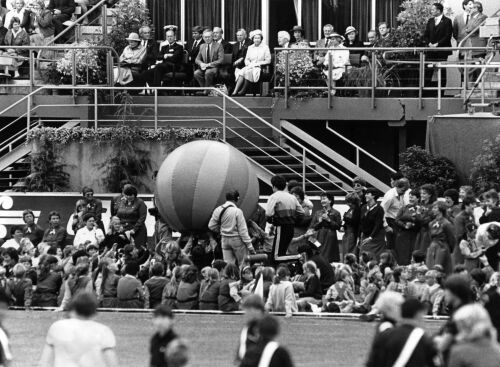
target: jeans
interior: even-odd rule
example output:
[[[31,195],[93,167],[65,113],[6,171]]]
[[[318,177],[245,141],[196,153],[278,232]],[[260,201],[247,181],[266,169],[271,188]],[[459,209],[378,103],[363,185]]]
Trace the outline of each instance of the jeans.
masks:
[[[241,240],[239,237],[222,237],[222,247],[223,259],[226,263],[230,263],[237,264],[241,269],[245,262],[245,258],[249,253],[247,247]]]

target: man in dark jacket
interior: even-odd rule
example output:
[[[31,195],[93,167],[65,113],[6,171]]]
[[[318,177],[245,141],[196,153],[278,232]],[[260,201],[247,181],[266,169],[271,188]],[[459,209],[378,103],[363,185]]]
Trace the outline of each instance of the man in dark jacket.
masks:
[[[155,65],[158,55],[158,46],[157,42],[153,39],[151,39],[151,28],[148,26],[144,26],[139,29],[139,34],[141,38],[141,46],[147,49],[146,53],[146,57],[144,61],[144,68],[145,70],[149,69],[152,65]]]
[[[444,6],[440,3],[434,3],[431,8],[431,13],[433,17],[428,20],[424,35],[424,41],[427,46],[432,48],[451,47],[451,39],[453,32],[452,20],[443,15]],[[453,52],[449,51],[439,51],[431,51],[426,54],[426,60],[438,61],[446,61],[448,57]],[[431,83],[434,70],[431,68],[425,68],[425,86],[437,86],[436,82]],[[447,78],[446,69],[441,72],[442,78],[441,86],[446,87]],[[436,95],[436,93],[431,93],[431,95]]]
[[[46,9],[53,11],[53,21],[55,28],[55,37],[65,29],[65,25],[63,23],[70,20],[76,8],[74,0],[50,0],[49,4]],[[65,43],[68,38],[67,34],[58,40],[58,43]]]
[[[234,68],[242,68],[246,65],[244,62],[248,48],[252,43],[250,39],[247,38],[247,32],[243,29],[239,29],[236,34],[237,42],[233,46],[232,55],[233,53],[232,60]]]
[[[178,338],[177,334],[173,331],[173,314],[170,308],[165,305],[160,305],[155,310],[153,314],[153,324],[156,331],[151,340],[150,345],[150,367],[167,367],[166,356],[166,352],[168,345]]]
[[[436,365],[435,360],[437,353],[433,344],[432,339],[417,325],[422,321],[426,311],[425,305],[416,299],[409,299],[402,304],[401,309],[402,320],[398,326],[386,330],[382,332],[375,337],[366,367],[390,367],[395,366],[418,367],[432,367]]]
[[[204,41],[202,37],[203,32],[203,28],[200,26],[196,26],[192,28],[192,39],[188,41],[187,46],[186,44],[186,49],[188,52],[188,62],[193,65],[195,64],[196,57],[198,56],[199,48],[200,50],[200,45],[204,43]]]

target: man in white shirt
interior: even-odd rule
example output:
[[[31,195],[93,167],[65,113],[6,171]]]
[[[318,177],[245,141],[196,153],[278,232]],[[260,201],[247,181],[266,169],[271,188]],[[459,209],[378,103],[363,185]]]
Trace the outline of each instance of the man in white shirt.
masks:
[[[245,262],[245,257],[250,253],[255,253],[242,210],[237,207],[240,196],[237,190],[226,192],[226,203],[216,208],[213,213],[208,225],[209,229],[214,232],[220,232],[222,245],[223,258],[226,263],[237,263],[241,269]]]
[[[387,191],[382,200],[381,205],[384,210],[385,215],[384,216],[386,227],[385,225],[387,246],[390,249],[394,249],[395,243],[395,233],[396,229],[395,220],[399,212],[408,202],[406,199],[405,195],[409,188],[409,183],[406,178],[402,178],[394,182],[394,186],[389,190]]]
[[[46,339],[46,343],[41,356],[41,367],[118,367],[118,360],[115,352],[116,340],[112,330],[108,327],[92,320],[97,311],[97,299],[92,293],[86,292],[82,292],[75,295],[69,306],[70,314],[70,318],[57,321],[49,328]]]
[[[78,250],[82,245],[85,249],[89,244],[95,245],[97,248],[104,241],[105,237],[103,231],[97,226],[96,221],[95,214],[91,213],[88,213],[83,216],[83,221],[85,224],[85,226],[79,229],[76,234],[73,243]]]

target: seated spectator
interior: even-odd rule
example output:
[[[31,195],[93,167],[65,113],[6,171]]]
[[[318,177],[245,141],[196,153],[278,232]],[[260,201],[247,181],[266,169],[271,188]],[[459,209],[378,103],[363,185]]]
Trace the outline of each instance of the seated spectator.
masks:
[[[11,228],[11,234],[12,238],[3,243],[1,247],[4,248],[13,248],[20,253],[25,252],[31,251],[35,247],[28,238],[24,236],[24,232],[22,226],[15,226]]]
[[[118,280],[117,288],[118,308],[131,308],[140,309],[144,308],[144,296],[142,284],[137,278],[137,274],[139,273],[139,265],[134,262],[130,262],[126,264],[124,271],[126,275]]]
[[[45,231],[42,241],[44,243],[50,247],[55,246],[53,247],[58,247],[62,248],[64,247],[67,234],[65,228],[60,225],[61,217],[59,213],[55,211],[51,211],[49,214],[49,227]]]
[[[55,28],[55,36],[59,35],[66,27],[64,23],[70,20],[75,10],[75,4],[74,0],[50,0],[47,9],[53,12],[53,21]],[[59,38],[56,43],[65,43],[69,37],[68,32],[63,37]]]
[[[349,52],[346,48],[342,43],[344,41],[344,37],[337,33],[333,33],[329,36],[332,40],[332,45],[329,47],[333,50],[328,51],[325,57],[324,65],[328,68],[327,69],[322,72],[329,78],[330,73],[328,69],[331,68],[331,83],[332,87],[335,87],[337,81],[341,79],[346,71],[346,67],[349,63]],[[333,95],[337,94],[336,93],[336,89],[329,92]],[[331,54],[332,66],[329,65],[330,56]],[[328,85],[328,79],[327,82]]]
[[[146,48],[141,46],[141,39],[137,33],[132,33],[125,39],[129,42],[120,56],[120,68],[116,67],[114,69],[114,83],[117,83],[121,85],[127,85],[140,78],[139,76],[143,68],[142,64],[146,56]]]
[[[30,279],[31,280],[33,285],[37,285],[37,273],[36,269],[32,266],[32,257],[30,256],[24,255],[26,256],[21,256],[19,259],[19,264],[21,264],[25,267],[26,271],[26,277]]]
[[[271,54],[268,46],[262,43],[263,39],[262,31],[256,30],[251,33],[252,37],[253,45],[250,45],[246,54],[245,61],[245,67],[235,69],[235,73],[236,85],[232,95],[233,96],[237,95],[244,96],[250,84],[258,82],[260,78],[262,66],[269,65],[271,62]]]
[[[26,276],[26,268],[21,264],[16,264],[13,269],[13,277],[7,281],[7,285],[5,290],[7,295],[11,301],[11,305],[14,306],[29,308],[31,306],[33,289],[33,285],[31,279]]]
[[[64,285],[64,295],[59,310],[67,310],[69,304],[73,297],[82,292],[93,293],[93,286],[91,278],[89,275],[89,264],[86,262],[82,262],[77,264],[75,269],[75,273],[67,279]]]
[[[23,232],[25,237],[29,239],[34,246],[37,246],[42,240],[44,233],[43,229],[35,223],[35,217],[33,211],[29,209],[23,210],[23,221],[25,222],[25,226],[23,228]]]
[[[218,300],[220,285],[219,274],[218,269],[210,268],[207,273],[207,279],[203,281],[200,287],[199,304],[199,310],[218,310]]]
[[[320,281],[318,275],[318,270],[314,262],[308,260],[303,266],[303,272],[306,277],[304,284],[304,291],[299,291],[298,296],[300,297],[297,301],[298,305],[300,309],[306,309],[306,304],[309,303],[316,304],[316,305],[320,303],[322,298],[322,289]]]
[[[111,218],[109,230],[106,235],[103,242],[101,244],[101,248],[104,248],[104,252],[105,251],[113,250],[115,252],[123,248],[130,243],[130,239],[125,232],[121,223],[121,219],[115,216]]]
[[[4,17],[0,14],[0,45],[3,45],[4,43],[5,37],[8,31],[8,30],[4,25]],[[0,8],[0,12],[1,14],[1,6]],[[1,50],[0,53],[1,55]]]
[[[290,48],[291,46],[290,40],[291,40],[290,34],[286,31],[279,31],[277,36],[278,38],[278,43],[279,47],[284,48]]]
[[[247,34],[245,29],[242,28],[237,30],[236,37],[236,42],[233,46],[232,53],[233,55],[232,60],[233,64],[232,65],[235,70],[239,68],[240,69],[244,68],[245,64],[245,60],[248,49],[252,42],[248,37],[247,39]]]
[[[375,45],[377,41],[377,32],[374,30],[369,30],[367,34],[367,38],[368,42],[365,42],[364,45],[370,47],[375,47]],[[362,57],[361,56],[361,61],[364,62],[370,63],[373,52],[369,51],[365,51]]]
[[[223,38],[223,29],[219,27],[214,27],[213,30],[213,39],[214,43],[218,43],[219,44],[223,47],[224,53],[225,54],[231,54],[233,49],[231,43],[228,42],[228,41]]]
[[[184,269],[187,268],[187,264],[182,266],[176,266],[171,273],[170,281],[165,286],[162,293],[162,305],[165,305],[171,308],[176,308],[177,293]]]
[[[293,314],[293,312],[298,312],[298,307],[292,283],[290,281],[290,272],[288,268],[284,266],[280,266],[277,271],[274,281],[269,290],[269,296],[266,303],[266,310],[276,312],[285,312],[285,317],[290,318]]]
[[[320,39],[316,42],[316,48],[329,48],[331,43],[330,34],[334,32],[334,28],[332,24],[327,24],[323,26],[323,28],[324,38]],[[315,63],[318,67],[322,67],[325,59],[326,51],[316,51],[314,57]]]
[[[19,18],[13,17],[11,21],[11,27],[8,31],[5,37],[4,42],[5,46],[29,46],[30,42],[29,37],[26,31],[20,27],[21,25]],[[3,56],[9,56],[8,65],[0,65],[4,67],[4,74],[9,75],[9,70],[14,70],[14,78],[20,78],[19,68],[24,62],[23,56],[24,57],[28,54],[28,50],[21,50],[11,49],[7,48],[6,52],[4,52]]]
[[[309,42],[305,37],[305,33],[304,29],[300,26],[297,25],[293,27],[292,32],[295,40],[296,41],[292,43],[291,47],[296,48],[308,48],[309,46]]]
[[[254,275],[251,267],[247,265],[242,268],[240,275],[240,281],[230,284],[230,293],[235,300],[241,305],[247,297],[252,294],[256,284]]]
[[[171,240],[165,244],[163,249],[159,248],[164,244],[159,243],[155,252],[160,254],[160,256],[165,257],[164,264],[165,262],[166,275],[168,278],[172,276],[172,273],[175,267],[179,267],[183,265],[192,265],[192,263],[182,250],[179,245],[176,241]]]
[[[120,276],[116,274],[118,270],[116,263],[111,259],[103,259],[100,264],[100,272],[95,282],[95,287],[97,296],[99,303],[99,307],[106,308],[116,308],[118,304],[117,293],[117,289],[118,283]]]
[[[44,255],[40,261],[39,270],[36,289],[33,294],[32,306],[45,307],[57,307],[57,301],[62,282],[62,278],[59,272],[55,270],[57,266],[58,261],[56,257],[51,255]]]
[[[52,18],[52,12],[45,8],[45,2],[42,0],[37,0],[34,4],[30,17],[29,31],[30,37],[30,44],[38,46],[46,46],[50,44],[54,37],[54,33],[55,29]],[[52,56],[45,51],[40,51],[39,58],[43,58],[41,54],[46,54],[45,58],[49,58]]]
[[[13,24],[12,20],[17,17],[20,28],[26,31],[28,30],[30,22],[30,11],[26,7],[24,0],[17,0],[13,3],[15,7],[6,14],[4,20],[4,24],[8,29],[12,29]]]
[[[350,276],[349,272],[345,270],[341,270],[339,276],[339,280],[330,287],[327,291],[325,297],[325,301],[323,305],[323,312],[334,312],[335,308],[331,304],[335,304],[338,309],[338,312],[347,312],[346,308],[350,305],[354,304],[355,300],[354,291],[351,286],[350,281]]]
[[[237,311],[239,308],[238,302],[231,296],[230,291],[230,284],[239,281],[239,269],[237,265],[232,263],[227,264],[222,273],[222,278],[220,284],[219,294],[218,299],[219,310],[226,312],[233,311]]]
[[[425,288],[424,293],[422,297],[422,301],[428,305],[428,314],[435,316],[442,315],[444,308],[444,291],[442,287],[442,276],[437,270],[431,270],[426,273],[426,280],[428,287]]]
[[[476,237],[477,228],[474,223],[469,223],[465,225],[466,234],[466,239],[462,239],[459,244],[459,246],[461,253],[464,257],[464,263],[465,267],[469,273],[474,269],[478,269],[483,265],[484,267],[489,266],[488,261],[485,255],[486,249],[478,247],[475,237]]]
[[[197,279],[198,273],[198,269],[193,265],[189,265],[183,273],[182,278],[177,291],[177,308],[179,309],[194,310],[198,309],[198,304],[200,284]]]
[[[419,301],[423,301],[424,294],[427,287],[426,278],[425,276],[428,270],[428,268],[424,265],[420,265],[416,270],[416,278],[408,283],[407,291],[406,295],[409,297],[418,299]]]
[[[200,48],[201,44],[204,43],[203,36],[203,27],[199,26],[194,26],[192,29],[192,39],[188,41],[186,49],[188,52],[188,62],[194,69],[196,59],[198,55]]]
[[[164,288],[168,281],[164,276],[164,268],[162,264],[158,262],[153,264],[151,271],[151,278],[147,280],[144,284],[144,290],[145,308],[153,309],[160,305],[162,300],[162,293]]]
[[[17,250],[11,247],[7,248],[2,248],[1,250],[1,254],[3,258],[3,262],[2,265],[5,270],[5,274],[7,278],[11,277],[12,275],[12,270],[15,265],[19,262],[19,256]]]
[[[408,274],[407,270],[402,267],[396,267],[392,272],[389,277],[389,283],[386,288],[386,290],[393,291],[399,293],[406,296],[408,287]]]
[[[99,248],[99,245],[103,242],[105,238],[103,233],[101,229],[97,227],[94,213],[88,213],[82,218],[86,226],[78,230],[74,238],[73,245],[78,249],[85,248],[89,245],[93,245]]]
[[[147,215],[147,208],[143,200],[137,197],[138,195],[138,189],[131,185],[126,185],[123,189],[124,199],[119,202],[116,209],[116,216],[119,217],[124,228],[134,239],[135,243],[139,248],[145,245],[147,241],[147,232],[145,224],[144,225]]]
[[[350,27],[347,27],[345,32],[346,42],[344,43],[345,47],[350,48],[364,47],[363,43],[358,39],[358,31],[352,26],[348,26]],[[356,50],[358,51],[350,51],[351,54],[357,54],[361,56],[363,55],[364,51],[360,50]]]
[[[379,36],[377,40],[374,45],[374,47],[392,47],[395,45],[395,41],[392,34],[387,22],[381,22],[378,24],[378,28]]]
[[[194,73],[194,77],[200,87],[208,88],[214,86],[215,77],[218,75],[218,71],[224,60],[224,51],[223,46],[218,43],[213,42],[213,31],[205,30],[203,34],[203,38],[205,43],[200,46],[200,50],[195,62],[199,68]],[[209,91],[206,90],[203,94],[208,95]]]

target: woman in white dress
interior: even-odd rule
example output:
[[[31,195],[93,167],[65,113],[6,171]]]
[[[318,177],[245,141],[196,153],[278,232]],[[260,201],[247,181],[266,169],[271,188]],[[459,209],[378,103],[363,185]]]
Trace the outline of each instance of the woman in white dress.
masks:
[[[236,86],[231,96],[244,96],[246,91],[251,83],[259,82],[261,72],[261,68],[263,65],[267,65],[271,63],[271,54],[268,46],[262,43],[263,39],[262,31],[256,30],[250,33],[253,44],[248,47],[248,49],[245,60],[245,67],[240,69],[236,68],[235,72]]]
[[[330,54],[332,60],[331,73],[332,83],[332,87],[335,87],[336,81],[341,79],[344,74],[346,70],[346,67],[349,63],[349,50],[341,43],[344,41],[344,37],[337,33],[333,33],[329,36],[332,39],[331,50],[328,51],[325,57],[324,65],[327,67],[323,72],[329,79],[329,66]],[[331,94],[334,95],[336,91],[332,89]],[[327,82],[328,85],[328,79]]]

